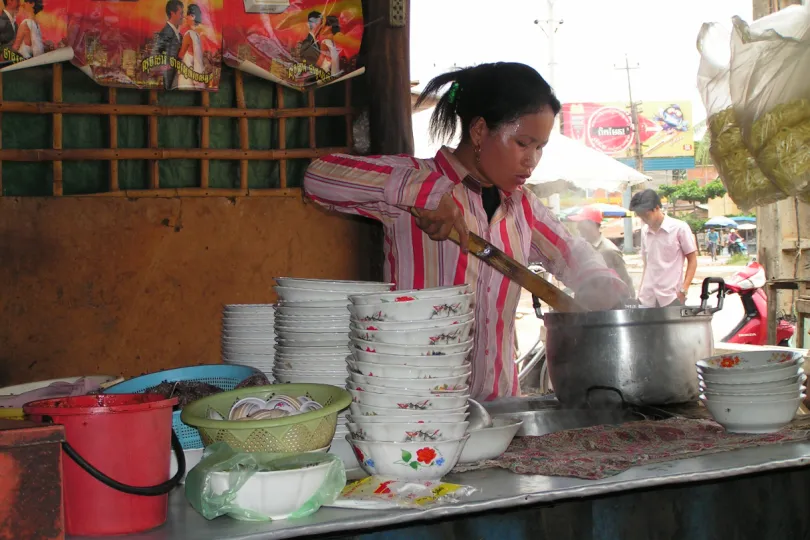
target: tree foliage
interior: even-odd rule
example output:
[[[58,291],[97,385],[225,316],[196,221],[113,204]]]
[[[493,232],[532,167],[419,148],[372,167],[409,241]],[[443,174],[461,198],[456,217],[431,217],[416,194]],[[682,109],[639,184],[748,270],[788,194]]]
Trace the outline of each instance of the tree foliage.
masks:
[[[703,230],[704,227],[707,220],[702,218],[697,217],[693,215],[688,215],[683,217],[679,219],[681,219],[688,224],[693,234],[696,234]]]
[[[673,202],[678,200],[696,203],[706,203],[708,200],[725,196],[726,190],[720,179],[716,179],[702,187],[698,184],[697,180],[693,180],[673,185],[663,185],[658,188],[658,195]]]

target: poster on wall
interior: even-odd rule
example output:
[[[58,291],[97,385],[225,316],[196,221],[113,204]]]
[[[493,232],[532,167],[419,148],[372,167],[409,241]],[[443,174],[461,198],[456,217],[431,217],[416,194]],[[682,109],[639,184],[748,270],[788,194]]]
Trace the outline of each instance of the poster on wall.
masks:
[[[213,91],[218,88],[221,70],[222,50],[222,0],[83,0],[81,9],[72,8],[69,42],[73,45],[74,53],[73,63],[101,85],[144,89]]]
[[[29,67],[66,61],[73,57],[73,51],[67,42],[68,30],[68,0],[5,0],[3,9],[0,13],[0,71],[5,72]]]
[[[362,0],[226,0],[226,22],[223,32],[223,56],[226,64],[265,79],[299,90],[315,86],[321,86],[361,74],[365,70],[357,65],[363,30]]]
[[[615,158],[632,157],[635,152],[635,131],[628,105],[619,103],[565,103],[562,110],[562,123],[564,135]],[[680,101],[678,102],[643,102],[640,106],[639,119],[639,136],[644,157],[682,157],[694,155],[694,128],[692,124],[692,101]]]

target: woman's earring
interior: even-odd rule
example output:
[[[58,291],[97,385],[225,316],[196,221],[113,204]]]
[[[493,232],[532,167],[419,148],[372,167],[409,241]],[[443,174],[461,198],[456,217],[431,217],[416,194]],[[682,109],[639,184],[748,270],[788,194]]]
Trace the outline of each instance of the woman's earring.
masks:
[[[476,163],[480,163],[481,146],[475,146],[474,152],[475,154]]]

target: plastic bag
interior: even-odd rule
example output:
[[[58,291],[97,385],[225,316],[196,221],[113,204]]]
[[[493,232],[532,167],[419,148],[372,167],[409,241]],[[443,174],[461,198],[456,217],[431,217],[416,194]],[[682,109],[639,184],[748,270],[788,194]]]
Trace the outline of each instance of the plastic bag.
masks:
[[[478,491],[477,488],[438,481],[408,481],[378,476],[371,476],[350,484],[344,488],[339,498],[327,506],[362,509],[421,508],[428,506],[447,504],[454,504]]]
[[[218,89],[221,69],[223,0],[142,0],[135,2],[108,0],[71,0],[71,21],[68,40],[74,51],[73,63],[101,85],[149,89],[213,91]]]
[[[277,7],[269,12],[260,12],[270,4],[253,0],[241,0],[233,3],[227,13],[228,22],[223,29],[224,61],[229,65],[257,76],[297,89],[313,86],[321,86],[362,73],[362,68],[358,68],[358,56],[364,28],[361,0],[288,0],[276,2]]]
[[[307,516],[315,512],[322,506],[332,503],[339,495],[346,482],[345,469],[342,461],[334,455],[321,453],[285,454],[237,452],[225,443],[216,443],[206,448],[201,462],[188,473],[185,485],[186,496],[192,507],[208,520],[224,515],[247,521],[267,521],[275,519],[293,519]]]
[[[716,23],[706,23],[701,29],[697,43],[697,47],[701,57],[698,73],[698,86],[708,117],[707,124],[710,136],[710,146],[709,151],[730,196],[739,207],[747,209],[757,205],[777,201],[787,195],[763,174],[751,153],[743,142],[742,133],[733,107],[730,89],[731,29]]]

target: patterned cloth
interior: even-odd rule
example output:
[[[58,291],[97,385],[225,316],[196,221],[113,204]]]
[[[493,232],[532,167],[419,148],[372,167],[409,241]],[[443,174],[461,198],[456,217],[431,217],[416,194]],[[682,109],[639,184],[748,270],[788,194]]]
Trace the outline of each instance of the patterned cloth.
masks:
[[[498,458],[473,464],[457,465],[453,472],[464,472],[472,470],[500,467],[519,474],[530,474],[573,477],[593,480],[614,476],[634,466],[689,458],[714,453],[778,443],[810,439],[810,431],[785,429],[777,433],[757,435],[727,433],[721,426],[711,420],[669,419],[660,421],[641,421],[615,426],[604,425],[574,430],[562,431],[538,437],[516,437],[505,453]]]
[[[522,288],[472,255],[463,255],[453,242],[434,242],[418,228],[410,213],[410,208],[435,210],[444,194],[450,193],[464,216],[468,228],[522,264],[536,261],[574,290],[594,277],[612,277],[618,291],[624,290],[624,285],[589,244],[573,236],[530,191],[519,189],[509,194],[501,191],[501,203],[490,223],[483,206],[480,187],[448,148],[442,148],[433,159],[418,159],[407,156],[385,156],[367,157],[332,155],[313,162],[306,173],[304,187],[307,196],[329,209],[369,217],[382,222],[384,228],[385,280],[396,283],[397,289],[406,289],[469,284],[475,292],[475,340],[472,355],[471,395],[477,400],[490,400],[498,397],[518,395],[519,387],[514,357],[514,319]]]

